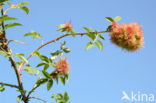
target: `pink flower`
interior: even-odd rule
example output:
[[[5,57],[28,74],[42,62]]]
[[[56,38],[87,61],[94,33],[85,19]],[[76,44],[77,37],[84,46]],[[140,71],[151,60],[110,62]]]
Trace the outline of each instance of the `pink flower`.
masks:
[[[61,60],[56,61],[56,63],[54,67],[55,68],[57,73],[61,75],[63,75],[67,74],[69,70],[69,66],[67,60],[62,58],[59,59]]]
[[[111,24],[111,29],[110,34],[112,43],[113,43],[129,51],[135,51],[140,49],[144,43],[143,36],[143,32],[140,25],[138,23],[124,24],[118,24],[115,23]]]
[[[71,21],[67,22],[65,22],[65,25],[64,30],[68,31],[68,33],[70,29],[72,29]]]

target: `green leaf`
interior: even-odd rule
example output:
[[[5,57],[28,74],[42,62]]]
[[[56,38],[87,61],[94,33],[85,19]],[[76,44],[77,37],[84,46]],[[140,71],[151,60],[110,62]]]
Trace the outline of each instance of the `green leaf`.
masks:
[[[98,37],[103,40],[105,40],[103,36],[99,33],[97,33]]]
[[[20,6],[29,5],[29,3],[27,2],[23,2],[20,4],[17,5]]]
[[[49,80],[46,78],[40,78],[42,79],[38,79],[36,83],[37,85],[41,85],[47,82]]]
[[[102,50],[103,49],[103,45],[101,41],[99,40],[98,39],[95,43],[100,50]]]
[[[40,63],[35,67],[39,67],[45,65],[47,64],[45,63]]]
[[[64,84],[62,85],[65,85],[65,78],[63,77],[59,77],[60,81]]]
[[[11,6],[11,3],[9,2],[6,3],[10,6]]]
[[[25,57],[21,56],[17,56],[17,57],[27,63],[28,63],[27,59]]]
[[[37,69],[30,67],[25,67],[24,70],[25,70],[30,74],[36,74],[37,70]]]
[[[48,92],[52,87],[53,83],[53,80],[51,78],[47,83],[47,88]]]
[[[92,42],[88,42],[86,46],[86,50],[87,50],[93,47],[94,46]]]
[[[59,101],[62,101],[63,99],[63,95],[59,93],[56,95],[56,96]]]
[[[93,31],[92,28],[82,27],[89,33]]]
[[[22,53],[16,53],[15,56],[24,56],[24,54]]]
[[[66,53],[69,53],[70,51],[70,49],[68,48],[66,48],[62,50]]]
[[[4,51],[0,51],[0,55],[5,55],[6,53]]]
[[[64,93],[64,99],[66,103],[69,99],[67,92]]]
[[[113,18],[109,17],[105,17],[106,20],[112,23],[114,23],[115,22]]]
[[[21,99],[22,96],[20,94],[16,99],[17,103],[19,103]]]
[[[44,55],[40,55],[39,58],[44,62],[49,63],[49,58],[48,57]]]
[[[58,56],[60,52],[58,49],[57,51],[56,51],[50,54],[53,56]]]
[[[44,67],[45,72],[49,67],[49,64],[46,64]]]
[[[121,20],[122,18],[119,16],[118,16],[114,18],[115,22],[117,22]]]
[[[110,31],[112,27],[110,24],[107,28],[107,31]]]
[[[90,33],[86,35],[90,38],[90,39],[93,43],[96,38],[96,33]]]
[[[6,24],[5,27],[6,29],[17,26],[22,26],[22,24],[14,22],[15,23]]]
[[[51,80],[51,77],[49,73],[43,70],[42,72],[43,74],[46,78],[50,78]]]
[[[29,11],[28,7],[24,6],[23,6],[19,8],[28,14],[29,12]]]
[[[73,37],[77,36],[76,35],[75,31],[71,29],[70,32]]]
[[[11,20],[17,20],[17,18],[11,17],[7,16],[9,15],[5,15],[0,17],[0,22]]]
[[[0,0],[0,3],[3,3],[4,2],[9,0]]]
[[[32,30],[30,31],[32,32],[24,34],[24,37],[28,36],[32,36],[33,39],[36,38],[42,39],[42,35],[41,37],[40,33],[36,32]]]
[[[65,28],[65,24],[61,24],[56,27],[58,28],[57,31],[61,31],[62,32],[66,30],[62,30]]]
[[[1,84],[0,91],[1,92],[3,92],[5,90],[4,85],[5,84]]]

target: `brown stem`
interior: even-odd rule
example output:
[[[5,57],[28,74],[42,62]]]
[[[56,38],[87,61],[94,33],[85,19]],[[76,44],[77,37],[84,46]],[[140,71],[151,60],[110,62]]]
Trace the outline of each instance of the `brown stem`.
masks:
[[[19,89],[19,86],[14,85],[5,83],[0,82],[0,84],[4,84],[3,85],[15,88]]]
[[[4,49],[9,55],[10,53],[9,61],[10,59],[11,64],[13,67],[16,74],[17,79],[19,88],[18,88],[20,91],[23,98],[23,100],[27,101],[26,100],[26,97],[24,92],[22,91],[24,91],[21,79],[20,71],[18,69],[16,63],[13,58],[12,55],[12,54],[8,46],[8,42],[6,34],[5,29],[4,21],[2,21],[2,26],[3,34],[2,34],[4,38]],[[3,16],[4,16],[4,12],[2,7],[1,14]]]
[[[30,100],[31,98],[39,100],[45,102],[43,103],[47,103],[48,102],[40,98],[34,97],[29,97]]]

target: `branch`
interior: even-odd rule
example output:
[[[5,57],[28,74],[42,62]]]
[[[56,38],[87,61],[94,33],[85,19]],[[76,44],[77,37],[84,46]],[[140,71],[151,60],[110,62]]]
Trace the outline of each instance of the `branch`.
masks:
[[[49,103],[48,102],[40,98],[34,97],[29,97],[29,99],[33,99],[31,98],[36,99],[42,101],[45,103]]]
[[[65,34],[64,34],[56,38],[45,43],[41,45],[32,52],[30,53],[26,59],[28,60],[35,52],[36,51],[37,51],[43,47],[58,40],[64,37],[72,35],[68,33]],[[77,35],[87,35],[89,33],[87,32],[84,32],[80,33],[74,33]],[[19,70],[21,70],[21,68],[24,64],[24,63],[23,61],[19,67]],[[108,32],[110,31],[99,31],[96,33],[103,33]],[[94,33],[96,32],[92,32],[90,33]]]
[[[25,97],[25,94],[23,92],[24,88],[23,90],[23,85],[22,84],[20,72],[17,67],[16,63],[12,56],[10,56],[9,59],[11,63],[11,64],[13,67],[16,74],[17,79],[19,88],[18,89],[20,90],[21,94],[25,100],[26,95]],[[6,36],[5,27],[4,21],[2,21],[2,27],[4,39],[4,50],[11,55],[13,54],[11,53],[9,48],[8,45],[8,41]],[[1,14],[3,17],[4,14],[3,7],[1,10]]]
[[[34,90],[38,88],[40,85],[35,85],[37,86],[34,86],[30,92],[28,92],[27,98],[29,98],[29,96],[30,96],[33,91],[34,93]]]
[[[19,89],[19,87],[15,85],[4,83],[0,82],[0,84],[5,84],[3,85],[7,86]]]

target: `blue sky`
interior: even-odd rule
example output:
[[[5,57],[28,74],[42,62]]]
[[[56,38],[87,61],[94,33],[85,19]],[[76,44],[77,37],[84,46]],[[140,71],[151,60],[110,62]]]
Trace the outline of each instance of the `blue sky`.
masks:
[[[128,94],[132,91],[136,92],[141,91],[139,92],[149,94],[151,93],[156,95],[156,82],[155,84],[156,72],[156,48],[155,44],[156,38],[155,32],[156,28],[155,26],[156,18],[155,10],[156,12],[156,0],[51,0],[41,1],[29,0],[30,4],[29,6],[30,12],[28,16],[20,10],[12,10],[8,12],[8,15],[18,17],[20,22],[25,26],[21,27],[17,27],[10,29],[8,29],[7,34],[9,40],[19,40],[30,44],[28,45],[24,45],[16,43],[9,44],[12,49],[13,53],[24,53],[27,55],[34,49],[42,43],[38,39],[34,39],[27,37],[24,38],[23,35],[31,30],[38,32],[44,37],[44,42],[45,42],[61,35],[61,33],[56,31],[56,26],[65,22],[71,20],[73,25],[73,29],[77,32],[84,32],[83,28],[84,26],[92,28],[98,30],[105,30],[109,24],[104,18],[109,16],[110,17],[122,16],[122,20],[118,23],[125,23],[138,22],[142,27],[144,34],[144,38],[145,42],[144,46],[140,51],[134,52],[128,52],[114,45],[110,42],[110,38],[108,33],[103,34],[105,38],[103,51],[100,51],[95,47],[90,50],[86,51],[85,46],[89,40],[89,39],[84,36],[82,38],[78,36],[76,38],[68,37],[61,40],[62,41],[66,40],[67,42],[66,47],[70,47],[71,51],[67,56],[71,68],[70,71],[70,78],[68,83],[64,86],[60,83],[56,86],[56,82],[50,92],[47,92],[46,85],[41,86],[33,95],[34,96],[42,98],[48,101],[48,103],[56,103],[50,98],[52,92],[57,93],[62,93],[66,90],[69,94],[71,103],[124,103],[120,100],[122,96],[122,91],[126,91]],[[15,74],[13,70],[8,62],[8,60],[0,56],[0,81],[17,84]],[[0,93],[0,103],[16,103],[16,98],[19,94],[17,93],[15,89],[10,88],[6,88],[5,92]],[[36,77],[26,74],[28,73],[23,72],[22,77],[23,82],[24,80],[24,87],[29,90],[30,90],[36,79]],[[40,50],[41,53],[48,55],[55,50],[56,50],[59,45],[58,43],[53,43]],[[40,62],[34,57],[32,57],[29,62],[34,66]],[[10,0],[14,3],[19,3],[24,0]],[[32,99],[31,103],[42,103],[41,101],[33,100]],[[49,68],[52,70],[54,68]]]

